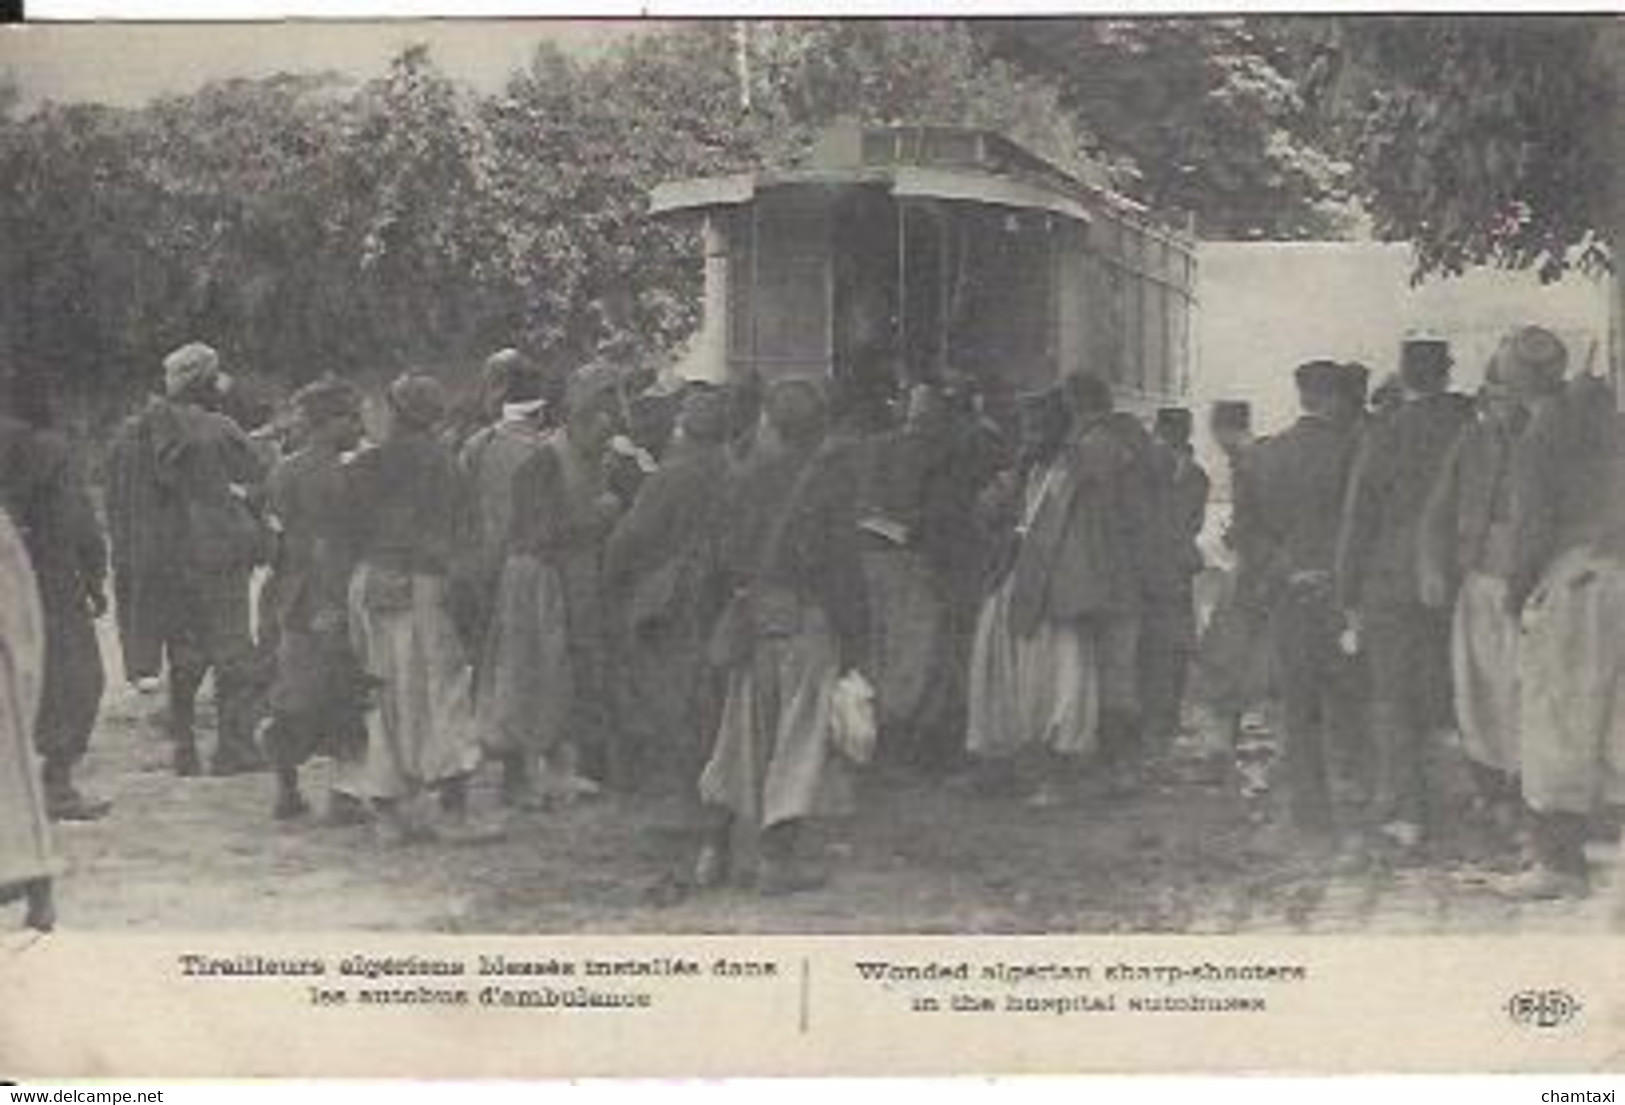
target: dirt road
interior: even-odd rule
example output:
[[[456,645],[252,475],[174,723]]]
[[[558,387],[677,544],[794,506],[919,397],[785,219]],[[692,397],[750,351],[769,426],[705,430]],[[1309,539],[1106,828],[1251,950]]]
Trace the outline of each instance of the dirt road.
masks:
[[[1595,930],[1605,923],[1606,889],[1585,904],[1511,905],[1482,887],[1470,838],[1445,840],[1439,856],[1425,865],[1395,866],[1379,856],[1334,877],[1269,845],[1230,781],[1167,780],[1131,804],[1080,795],[1057,809],[1030,809],[1017,799],[969,796],[906,773],[880,773],[863,781],[859,816],[823,839],[835,876],[828,888],[788,898],[764,899],[743,888],[659,903],[651,893],[693,848],[684,806],[678,799],[616,798],[512,819],[503,840],[476,846],[429,844],[382,850],[367,829],[274,824],[269,818],[270,777],[182,780],[169,773],[156,716],[160,699],[118,688],[109,694],[84,782],[117,804],[105,822],[60,826],[57,840],[70,868],[59,885],[64,927],[102,930],[401,930],[467,932],[906,932],[910,933],[1315,932],[1425,933]],[[474,797],[479,808],[495,809],[492,780],[482,777]],[[315,796],[325,789],[325,765],[308,771]]]

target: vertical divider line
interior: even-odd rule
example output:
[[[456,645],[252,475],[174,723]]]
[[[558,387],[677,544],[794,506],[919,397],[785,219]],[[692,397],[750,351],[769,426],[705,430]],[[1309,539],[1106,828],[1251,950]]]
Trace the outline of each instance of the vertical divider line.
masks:
[[[809,1030],[810,1014],[810,959],[804,955],[801,960],[799,1013],[798,1031],[803,1035],[807,1034]]]

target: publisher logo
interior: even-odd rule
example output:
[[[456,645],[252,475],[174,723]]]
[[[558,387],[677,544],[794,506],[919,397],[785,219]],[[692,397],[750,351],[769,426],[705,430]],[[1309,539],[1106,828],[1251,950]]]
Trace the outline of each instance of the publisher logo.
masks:
[[[1559,989],[1521,991],[1509,998],[1506,1007],[1509,1016],[1513,1023],[1525,1028],[1548,1030],[1559,1028],[1572,1022],[1578,1017],[1583,1008],[1579,1000],[1567,991]]]

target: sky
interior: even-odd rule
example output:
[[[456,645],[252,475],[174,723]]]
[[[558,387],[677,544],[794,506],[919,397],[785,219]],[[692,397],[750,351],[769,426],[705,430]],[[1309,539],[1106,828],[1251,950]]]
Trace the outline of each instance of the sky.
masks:
[[[500,87],[509,73],[526,65],[538,43],[552,41],[568,52],[586,55],[603,51],[620,38],[636,32],[636,23],[604,20],[404,21],[367,23],[297,22],[192,26],[170,24],[68,25],[0,28],[0,74],[8,73],[19,85],[27,104],[44,100],[89,101],[134,107],[158,95],[186,93],[211,80],[236,76],[261,76],[283,71],[334,71],[362,81],[383,72],[389,58],[413,42],[427,42],[437,63],[452,76],[487,91]]]

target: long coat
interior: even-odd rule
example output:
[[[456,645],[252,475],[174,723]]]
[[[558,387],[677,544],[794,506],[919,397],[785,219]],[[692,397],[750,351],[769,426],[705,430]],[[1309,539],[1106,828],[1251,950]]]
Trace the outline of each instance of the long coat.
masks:
[[[1137,615],[1146,585],[1145,569],[1154,505],[1149,472],[1133,441],[1107,418],[1084,430],[1068,449],[1061,492],[1050,495],[1031,523],[1016,559],[1012,616],[1016,632],[1028,636],[1041,620],[1067,620],[1100,615]]]
[[[1365,432],[1349,479],[1336,556],[1338,599],[1344,609],[1415,604],[1420,601],[1417,552],[1422,511],[1450,449],[1473,415],[1470,401],[1458,394],[1440,394],[1411,401],[1390,418],[1376,422]]]
[[[621,647],[618,674],[619,723],[644,754],[653,753],[690,784],[700,765],[713,696],[705,664],[704,643],[724,601],[720,558],[721,530],[728,501],[731,462],[721,445],[679,446],[640,488],[629,512],[620,519],[607,542],[604,563],[606,593]]]
[[[257,487],[265,477],[265,456],[230,418],[195,406],[155,398],[118,430],[110,456],[107,513],[126,674],[131,677],[158,675],[173,627],[177,592],[195,587],[216,553],[224,552],[199,523],[212,514],[231,513],[232,486]]]
[[[0,509],[0,900],[8,888],[53,874],[55,866],[37,763],[30,732],[39,699],[45,630],[35,578],[20,534],[4,509]]]
[[[34,430],[10,419],[0,419],[0,502],[8,507],[19,525],[37,574],[46,629],[44,682],[35,733],[40,753],[68,765],[84,755],[94,726],[104,686],[104,674],[89,597],[102,592],[106,570],[106,546],[83,483],[75,469],[67,441],[55,433]]]

